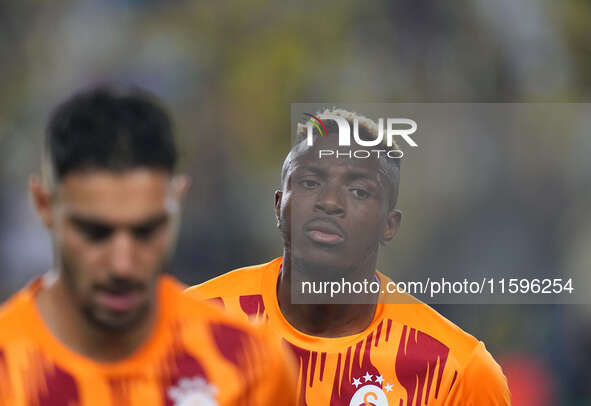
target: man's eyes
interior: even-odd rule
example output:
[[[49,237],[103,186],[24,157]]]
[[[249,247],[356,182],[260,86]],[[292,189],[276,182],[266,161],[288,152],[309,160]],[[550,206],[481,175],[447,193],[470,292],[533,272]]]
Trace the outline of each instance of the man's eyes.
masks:
[[[165,222],[159,222],[157,223],[143,225],[131,228],[131,231],[134,237],[139,241],[144,241],[148,240],[156,234],[156,233]]]
[[[308,179],[303,179],[305,180],[301,180],[299,183],[303,188],[308,189],[313,189],[319,186],[320,184],[320,183],[314,180]]]
[[[100,242],[106,240],[113,234],[114,230],[112,227],[107,226],[99,224],[83,222],[79,221],[74,221],[74,223],[79,232],[84,235],[87,240],[94,242]]]
[[[365,188],[361,187],[351,187],[348,189],[357,199],[364,200],[370,197],[371,193]],[[310,179],[304,179],[297,182],[301,187],[307,190],[312,190],[316,189],[322,185],[318,181]]]
[[[363,200],[368,198],[370,197],[370,193],[366,190],[361,188],[351,188],[350,190],[356,198]]]
[[[115,227],[98,223],[84,221],[75,219],[72,222],[77,230],[89,241],[95,243],[100,243],[105,241],[112,237],[115,232]],[[159,219],[158,221],[154,221],[144,224],[131,227],[126,230],[138,241],[147,241],[157,233],[166,222],[166,219]]]

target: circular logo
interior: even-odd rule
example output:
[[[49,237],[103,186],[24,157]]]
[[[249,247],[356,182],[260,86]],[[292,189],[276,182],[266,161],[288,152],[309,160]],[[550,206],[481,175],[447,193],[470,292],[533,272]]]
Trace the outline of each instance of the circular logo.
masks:
[[[356,391],[351,399],[349,406],[388,406],[388,401],[386,395],[383,390],[379,387],[375,385],[367,385],[360,388]]]
[[[201,377],[197,377],[193,378],[183,378],[179,380],[177,386],[170,388],[168,392],[168,396],[174,402],[174,406],[218,406],[215,396],[217,389],[206,381]]]
[[[175,404],[179,406],[217,406],[218,404],[215,399],[213,399],[210,395],[201,393],[190,394],[186,395]]]

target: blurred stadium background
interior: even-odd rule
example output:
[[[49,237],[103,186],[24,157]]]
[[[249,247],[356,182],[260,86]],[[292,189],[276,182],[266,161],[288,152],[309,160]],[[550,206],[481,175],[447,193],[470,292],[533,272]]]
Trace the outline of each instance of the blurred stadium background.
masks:
[[[190,285],[237,267],[262,262],[281,254],[273,217],[273,191],[279,182],[279,168],[290,143],[290,102],[591,102],[591,3],[587,0],[522,0],[435,2],[420,0],[353,2],[349,0],[318,2],[253,0],[248,2],[135,0],[61,1],[4,0],[0,5],[0,297],[5,299],[35,275],[50,267],[51,249],[46,233],[32,211],[26,188],[28,175],[37,170],[41,136],[51,107],[80,86],[107,80],[134,83],[161,96],[174,116],[183,156],[181,168],[194,177],[173,272]],[[422,189],[439,188],[442,199],[431,211],[414,216],[383,255],[381,268],[391,273],[447,267],[473,266],[469,258],[543,271],[545,267],[563,269],[565,275],[586,273],[591,263],[591,219],[587,216],[591,201],[591,140],[566,149],[566,157],[552,164],[503,153],[481,178],[493,186],[475,188],[449,172],[443,183],[429,165],[417,173],[402,173],[400,208],[411,216],[413,205],[421,200],[420,190],[413,190],[413,179],[420,179]],[[438,306],[439,311],[484,341],[506,370],[516,406],[591,405],[591,306],[531,305],[445,306]],[[456,157],[466,169],[476,157],[468,150]],[[499,138],[494,143],[509,150],[511,140]],[[523,142],[536,143],[535,134],[529,134]]]

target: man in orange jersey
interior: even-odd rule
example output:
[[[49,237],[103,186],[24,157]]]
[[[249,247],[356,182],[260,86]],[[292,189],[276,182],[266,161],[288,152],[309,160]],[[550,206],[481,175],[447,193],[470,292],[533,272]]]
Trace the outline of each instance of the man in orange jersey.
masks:
[[[187,186],[187,178],[173,173],[177,156],[169,117],[152,97],[139,90],[98,87],[78,94],[57,108],[48,126],[42,165],[42,179],[32,178],[30,187],[37,210],[51,234],[55,256],[55,268],[19,292],[0,308],[0,406],[87,406],[178,405],[295,405],[295,378],[281,349],[281,344],[250,324],[229,316],[219,308],[183,295],[183,286],[165,274],[178,227],[180,203]]]
[[[311,406],[329,405],[464,406],[505,406],[511,403],[506,380],[499,366],[479,341],[450,322],[428,306],[407,295],[387,295],[383,288],[390,280],[375,270],[379,245],[392,239],[398,230],[401,214],[395,207],[398,191],[400,163],[398,154],[368,155],[375,147],[339,146],[337,120],[323,120],[328,135],[314,137],[312,146],[300,127],[298,141],[285,159],[282,171],[282,189],[275,194],[277,224],[282,233],[284,244],[283,256],[265,264],[239,269],[187,290],[189,295],[208,297],[230,309],[241,310],[244,316],[265,321],[288,342],[299,360],[299,404]],[[374,293],[366,291],[358,295],[303,297],[299,289],[303,282],[342,281],[350,283],[366,281],[377,283],[381,289]],[[343,110],[335,110],[322,113],[346,119],[352,129],[357,120],[360,138],[369,144],[379,136],[376,124],[368,119]],[[397,151],[397,145],[392,145],[389,151]],[[366,157],[353,160],[350,156]]]

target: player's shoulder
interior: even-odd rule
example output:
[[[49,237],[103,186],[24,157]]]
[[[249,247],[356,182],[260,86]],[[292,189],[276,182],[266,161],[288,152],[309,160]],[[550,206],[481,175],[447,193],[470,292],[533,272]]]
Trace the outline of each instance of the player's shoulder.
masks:
[[[447,346],[456,356],[460,361],[467,362],[473,351],[479,344],[479,340],[448,319],[431,306],[417,300],[414,304],[404,305],[411,310],[405,324],[412,328],[430,335]]]
[[[443,344],[450,349],[450,351],[461,364],[466,364],[479,344],[479,340],[442,315],[435,309],[427,304],[408,294],[397,294],[383,297],[385,317],[389,318],[405,326],[409,329],[413,329],[429,336]],[[388,281],[387,277],[380,275],[380,279]]]
[[[262,284],[265,276],[271,275],[275,276],[281,266],[282,258],[280,257],[266,263],[244,267],[233,270],[202,283],[188,288],[184,293],[195,298],[207,298],[237,296],[248,294],[259,294],[262,289]]]
[[[504,406],[510,406],[512,402],[507,380],[500,366],[486,349],[484,343],[478,342],[462,369],[458,374],[456,383],[450,392],[448,400],[450,404],[480,404]]]
[[[464,330],[459,326],[445,317],[432,307],[418,300],[413,304],[400,305],[406,309],[403,321],[408,327],[429,335],[449,348],[450,354],[464,367],[473,362],[483,360],[490,360],[497,365],[480,340]],[[395,306],[392,310],[396,311]]]
[[[263,348],[269,345],[270,341],[277,338],[273,335],[268,334],[268,330],[263,326],[257,325],[239,317],[237,313],[228,310],[218,305],[199,296],[183,294],[177,303],[177,318],[178,316],[184,325],[200,325],[204,327],[215,335],[217,341],[228,341],[229,345],[236,342],[238,338],[240,342],[246,337],[255,344],[259,344]]]
[[[14,338],[25,333],[27,329],[26,324],[28,319],[27,315],[33,310],[34,303],[34,299],[31,286],[27,286],[16,293],[0,305],[0,344],[12,338]]]

